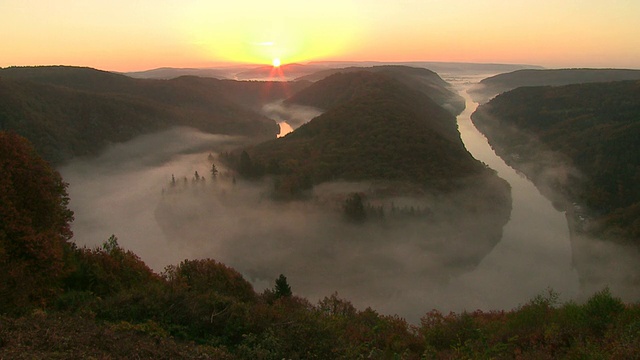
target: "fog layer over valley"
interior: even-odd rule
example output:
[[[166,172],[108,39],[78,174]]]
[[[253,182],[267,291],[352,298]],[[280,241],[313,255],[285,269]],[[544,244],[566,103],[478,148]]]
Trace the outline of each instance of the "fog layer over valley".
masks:
[[[78,160],[59,170],[70,185],[71,208],[77,213],[73,227],[76,243],[96,247],[114,233],[122,245],[133,251],[157,271],[186,258],[213,258],[239,270],[260,290],[269,286],[280,273],[286,274],[295,292],[314,301],[336,291],[361,307],[371,306],[386,313],[397,313],[415,320],[428,308],[447,308],[445,299],[432,297],[434,289],[445,285],[450,278],[472,269],[491,249],[500,237],[501,224],[495,225],[505,215],[469,204],[469,199],[478,197],[474,188],[446,196],[428,194],[412,197],[392,196],[374,205],[385,207],[386,219],[359,224],[350,223],[344,219],[341,208],[345,193],[359,191],[368,194],[380,186],[368,183],[328,183],[314,188],[314,199],[309,201],[275,202],[269,199],[270,182],[235,181],[221,165],[217,165],[220,172],[215,181],[211,179],[209,151],[224,151],[234,138],[205,134],[189,129],[175,129],[170,131],[142,137],[128,143],[115,146],[93,161]],[[195,170],[206,180],[194,181]],[[454,296],[463,300],[465,288]],[[172,174],[177,181],[172,186]]]
[[[314,187],[309,200],[275,201],[270,197],[274,186],[269,178],[258,181],[245,181],[234,176],[218,159],[217,155],[243,143],[243,138],[205,134],[192,129],[182,128],[140,137],[132,141],[111,147],[96,160],[75,160],[59,170],[70,186],[71,207],[76,213],[73,229],[78,245],[97,246],[114,233],[122,246],[133,251],[157,271],[184,259],[212,258],[239,270],[259,291],[273,286],[274,279],[281,273],[286,275],[295,293],[313,301],[336,292],[360,308],[370,306],[383,313],[398,314],[413,322],[433,307],[442,311],[514,308],[550,287],[559,292],[562,299],[578,298],[580,294],[578,274],[572,266],[574,259],[566,219],[533,185],[499,159],[468,119],[476,105],[465,95],[467,109],[458,118],[458,126],[468,150],[511,184],[513,205],[510,222],[504,225],[509,215],[497,205],[493,208],[481,199],[485,190],[499,185],[479,180],[449,194],[394,190],[395,183],[371,182],[328,182]],[[285,121],[295,128],[321,111],[312,108],[289,106],[276,102],[265,106],[262,112],[278,121]],[[342,209],[347,193],[362,193],[371,212],[382,210],[383,215],[361,224],[346,221]],[[597,284],[618,289],[609,277],[604,276]],[[456,87],[463,91],[469,78],[458,78]],[[213,160],[219,172],[214,180],[210,172]],[[605,261],[594,266],[609,267],[610,263]],[[598,288],[591,286],[588,295]]]
[[[63,177],[69,184],[70,206],[75,212],[75,219],[73,223],[74,239],[79,245],[98,246],[112,234],[118,236],[124,246],[140,255],[148,265],[157,270],[162,270],[165,266],[196,255],[193,249],[182,246],[177,242],[168,242],[154,217],[154,212],[162,198],[162,192],[170,183],[171,175],[183,173],[192,175],[203,164],[202,152],[213,147],[222,149],[242,143],[243,138],[207,134],[188,128],[177,128],[164,132],[142,136],[129,142],[112,146],[96,159],[78,159],[59,169]]]

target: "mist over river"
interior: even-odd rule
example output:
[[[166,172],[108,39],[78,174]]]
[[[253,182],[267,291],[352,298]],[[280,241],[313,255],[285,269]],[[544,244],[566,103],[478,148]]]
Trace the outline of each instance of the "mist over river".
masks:
[[[184,128],[148,135],[111,147],[96,159],[77,159],[59,170],[69,185],[70,207],[75,211],[74,240],[78,245],[97,246],[115,233],[121,246],[134,252],[156,271],[187,258],[212,258],[235,268],[260,291],[273,285],[274,280],[281,272],[287,276],[294,292],[314,302],[336,291],[359,308],[370,306],[382,313],[400,315],[414,322],[433,308],[444,311],[511,309],[552,288],[563,300],[576,298],[580,291],[578,275],[572,264],[572,250],[566,218],[528,180],[506,165],[491,149],[486,140],[471,123],[470,116],[477,106],[464,90],[480,77],[448,78],[466,99],[467,108],[457,119],[464,144],[472,155],[489,166],[511,185],[513,202],[510,222],[503,228],[503,238],[476,264],[469,268],[451,261],[454,252],[465,251],[471,244],[485,217],[455,219],[456,209],[445,209],[453,217],[442,224],[407,221],[400,229],[367,224],[359,227],[343,222],[338,213],[301,201],[275,203],[267,199],[268,185],[242,182],[233,185],[223,166],[216,162],[221,174],[216,183],[209,178],[210,162],[207,155],[225,151],[243,139],[207,134]],[[430,240],[453,230],[460,231],[461,243],[455,248],[424,244],[426,233]],[[319,186],[316,192],[330,198],[333,191],[358,191],[370,185],[363,183],[333,183]],[[412,206],[429,203],[430,199],[396,199]],[[209,180],[195,187],[192,178],[196,170]],[[172,176],[176,178],[181,191],[171,189]],[[456,194],[459,201],[469,194]]]

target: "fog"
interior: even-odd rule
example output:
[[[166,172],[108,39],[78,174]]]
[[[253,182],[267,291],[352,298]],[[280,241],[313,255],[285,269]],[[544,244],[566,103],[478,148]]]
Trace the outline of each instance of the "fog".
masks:
[[[361,309],[370,306],[384,314],[398,314],[413,322],[433,308],[445,311],[511,309],[552,288],[560,293],[563,299],[579,299],[585,290],[599,290],[606,284],[628,296],[633,288],[614,284],[629,280],[616,270],[626,271],[635,257],[629,255],[612,271],[611,261],[622,259],[620,249],[608,243],[584,242],[596,246],[594,253],[576,258],[564,214],[557,211],[528,180],[519,175],[496,156],[468,119],[474,107],[467,96],[468,108],[459,118],[459,127],[466,146],[474,156],[487,164],[511,184],[513,204],[510,222],[502,228],[500,217],[489,209],[467,209],[466,205],[482,195],[482,183],[449,195],[417,193],[411,196],[370,197],[372,205],[385,207],[385,219],[356,224],[345,220],[340,207],[346,193],[357,191],[371,196],[390,184],[333,182],[316,186],[309,201],[275,201],[270,198],[271,181],[251,182],[235,179],[217,159],[217,154],[243,143],[246,139],[202,133],[185,127],[148,135],[108,148],[98,159],[78,159],[58,170],[69,184],[70,206],[75,212],[74,240],[78,245],[97,246],[115,234],[121,246],[134,252],[156,271],[186,259],[212,258],[235,268],[260,291],[271,286],[280,272],[286,275],[294,293],[314,302],[335,292]],[[317,109],[286,107],[274,102],[264,109],[278,120],[300,125],[320,113]],[[575,268],[576,262],[589,264],[588,271],[597,275],[581,281]],[[210,154],[220,172],[215,180],[210,175]],[[391,206],[403,211],[419,214],[389,216]],[[196,171],[206,180],[196,182],[193,178]],[[595,254],[603,255],[598,261],[589,260]]]
[[[194,249],[167,242],[165,237],[155,219],[154,212],[160,201],[163,188],[170,183],[172,174],[188,173],[193,174],[202,162],[202,156],[197,155],[215,146],[222,151],[238,145],[243,139],[226,136],[205,134],[189,128],[177,128],[163,133],[142,136],[127,143],[114,145],[96,159],[78,159],[59,169],[65,181],[70,184],[68,191],[71,199],[70,206],[75,212],[75,219],[72,225],[75,243],[91,247],[100,245],[112,234],[118,236],[122,245],[143,257],[144,261],[157,270],[162,270],[164,266],[182,259],[193,257]]]
[[[322,110],[312,107],[293,104],[284,105],[282,101],[277,101],[264,105],[262,108],[262,113],[266,116],[274,120],[279,123],[281,130],[277,137],[284,136],[295,129],[322,113]]]
[[[310,201],[273,202],[268,195],[272,186],[269,180],[258,182],[234,181],[222,164],[216,163],[220,173],[214,181],[208,172],[211,167],[209,156],[224,150],[241,139],[204,134],[191,129],[173,129],[114,146],[95,160],[77,160],[59,170],[70,185],[71,208],[77,213],[73,225],[74,241],[80,245],[97,246],[114,233],[124,248],[132,250],[156,271],[185,259],[212,258],[238,269],[259,291],[272,286],[274,280],[281,272],[286,275],[295,293],[316,301],[335,292],[351,301],[360,308],[370,306],[384,313],[396,313],[415,321],[433,307],[450,309],[446,297],[464,299],[466,288],[450,289],[446,296],[436,294],[439,288],[446,289],[449,280],[474,268],[499,240],[501,225],[490,211],[468,211],[461,209],[472,199],[477,199],[477,189],[469,188],[446,197],[436,194],[386,197],[375,204],[389,210],[392,203],[399,215],[358,225],[345,220],[341,208],[344,194],[356,191],[371,195],[388,184],[334,182],[317,186]],[[195,170],[207,181],[193,181]],[[454,304],[458,310],[464,303]],[[427,208],[432,215],[423,215]],[[172,186],[172,175],[177,182]]]

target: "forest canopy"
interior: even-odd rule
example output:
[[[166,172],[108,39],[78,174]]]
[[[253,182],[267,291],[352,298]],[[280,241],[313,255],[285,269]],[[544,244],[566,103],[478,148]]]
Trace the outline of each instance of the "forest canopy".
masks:
[[[617,82],[570,85],[559,87],[522,87],[498,96],[487,104],[480,107],[472,118],[477,127],[486,134],[491,144],[501,156],[516,168],[524,172],[539,185],[545,186],[541,175],[551,166],[577,169],[579,173],[562,172],[563,176],[551,179],[552,185],[576,205],[563,204],[563,208],[573,210],[576,217],[581,216],[584,220],[578,219],[584,230],[604,238],[640,244],[640,151],[640,81]],[[548,156],[543,156],[550,151],[555,154],[553,160]]]

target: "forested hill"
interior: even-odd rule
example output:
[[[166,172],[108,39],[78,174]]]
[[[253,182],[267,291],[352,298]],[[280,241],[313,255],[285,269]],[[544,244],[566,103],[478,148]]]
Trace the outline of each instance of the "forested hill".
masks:
[[[464,110],[465,106],[464,99],[445,81],[436,73],[428,69],[405,66],[393,65],[383,65],[385,66],[361,67],[352,67],[319,71],[313,74],[302,77],[298,80],[314,81],[318,81],[326,78],[338,73],[348,73],[365,71],[383,74],[393,78],[397,80],[410,88],[420,92],[429,97],[439,105],[450,111],[453,115],[457,115]],[[290,101],[310,105],[314,102],[313,98],[323,94],[304,94],[304,93],[291,99]],[[340,91],[339,87],[333,91]]]
[[[254,164],[268,173],[285,175],[284,184],[308,185],[336,179],[355,180],[401,180],[440,189],[451,187],[456,178],[481,174],[485,168],[467,152],[460,138],[454,116],[436,104],[426,96],[385,75],[364,71],[360,72],[336,74],[318,82],[298,94],[294,99],[313,99],[302,103],[329,108],[326,112],[282,138],[266,142],[247,150]]]
[[[518,70],[513,72],[501,74],[484,79],[477,85],[472,88],[469,92],[476,102],[484,103],[496,95],[509,90],[524,86],[557,86],[573,84],[630,80],[636,80],[640,79],[640,70],[612,69],[563,69],[535,70],[530,69],[526,70]]]
[[[174,126],[191,126],[206,132],[246,136],[260,140],[274,138],[279,131],[277,123],[250,109],[258,107],[257,103],[270,101],[290,95],[280,86],[272,86],[268,83],[248,82],[243,85],[234,82],[192,77],[185,77],[169,80],[142,80],[88,68],[54,66],[50,67],[28,67],[0,69],[0,129],[15,131],[31,140],[39,152],[49,161],[60,163],[74,156],[94,154],[110,143],[129,140],[141,134],[162,130]]]
[[[491,144],[501,156],[515,168],[524,172],[540,186],[541,182],[550,180],[574,202],[586,207],[578,215],[586,219],[582,225],[589,232],[613,239],[632,241],[640,246],[640,140],[640,80],[619,82],[584,84],[559,87],[535,87],[519,88],[501,95],[479,108],[472,118],[474,123],[488,138]],[[552,157],[542,155],[547,148],[579,170],[578,175],[560,173],[561,177],[549,178],[549,167],[559,165]]]
[[[217,106],[229,106],[229,101],[235,106],[258,108],[265,103],[286,98],[303,88],[309,85],[309,82],[282,82],[221,80],[212,78],[193,76],[181,76],[166,80],[154,79],[137,79],[119,74],[90,68],[65,66],[42,66],[38,67],[20,67],[0,68],[0,78],[19,80],[26,80],[60,86],[95,93],[127,95],[171,105],[196,105],[200,103],[212,103]]]

